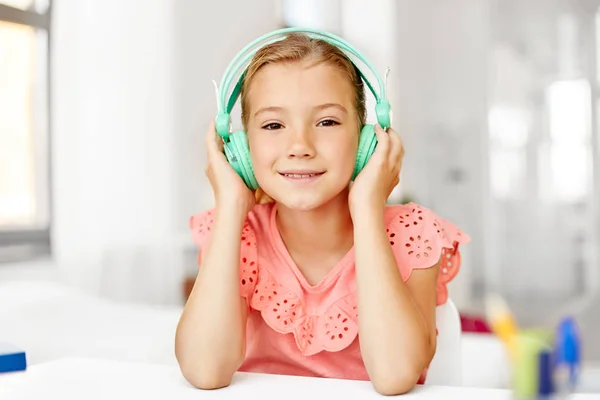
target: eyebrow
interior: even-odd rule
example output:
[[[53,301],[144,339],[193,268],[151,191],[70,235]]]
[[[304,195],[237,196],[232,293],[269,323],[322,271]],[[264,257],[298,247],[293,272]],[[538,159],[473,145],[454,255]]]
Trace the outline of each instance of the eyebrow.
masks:
[[[276,106],[269,106],[271,107],[267,107],[261,108],[255,112],[254,117],[258,116],[260,114],[265,112],[276,111],[280,111],[284,108]]]
[[[341,111],[345,113],[347,113],[347,109],[345,107],[338,103],[324,103],[326,104],[322,104],[315,107],[315,109],[320,110],[326,109],[329,108],[337,108]]]
[[[341,111],[345,113],[347,113],[347,109],[345,107],[338,103],[326,103],[314,107],[314,109],[319,110],[323,110],[329,108],[337,108]],[[283,107],[275,106],[271,106],[269,107],[265,107],[261,108],[255,112],[254,117],[255,117],[262,113],[267,112],[274,112],[283,110]]]

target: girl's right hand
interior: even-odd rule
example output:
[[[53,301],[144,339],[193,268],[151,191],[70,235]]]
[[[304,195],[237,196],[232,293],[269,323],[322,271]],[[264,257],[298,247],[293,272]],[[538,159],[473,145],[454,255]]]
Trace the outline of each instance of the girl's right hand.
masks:
[[[207,164],[205,172],[210,182],[214,192],[217,209],[235,212],[242,212],[244,217],[251,211],[255,204],[255,194],[247,187],[242,179],[231,166],[226,159],[223,149],[223,142],[216,132],[214,120],[212,121],[206,134]]]

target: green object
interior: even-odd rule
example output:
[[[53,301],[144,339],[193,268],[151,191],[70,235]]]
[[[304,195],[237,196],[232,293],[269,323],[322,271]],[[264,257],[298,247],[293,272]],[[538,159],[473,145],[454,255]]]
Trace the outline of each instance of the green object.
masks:
[[[307,28],[284,28],[264,35],[256,39],[243,48],[227,67],[218,90],[218,99],[219,109],[215,121],[216,132],[224,142],[224,153],[229,163],[249,188],[254,190],[259,187],[253,169],[246,134],[243,130],[231,133],[230,123],[231,119],[230,114],[239,96],[245,75],[246,65],[260,48],[259,44],[269,44],[283,39],[288,33],[299,32],[305,33],[314,38],[318,38],[338,47],[348,54],[353,56],[366,65],[376,78],[378,91],[368,79],[362,70],[355,64],[363,80],[376,99],[375,112],[378,122],[384,130],[391,126],[391,109],[390,104],[386,97],[386,88],[384,82],[371,63],[355,48],[338,36],[319,30]],[[377,142],[374,125],[366,124],[361,129],[358,150],[352,179],[356,178],[374,152]],[[229,90],[237,73],[244,68],[244,69],[229,95]]]
[[[516,399],[535,399],[538,393],[539,369],[539,356],[542,350],[551,351],[552,347],[550,344],[548,332],[544,330],[531,330],[529,331],[523,331],[516,336],[515,341],[515,353],[513,369],[513,386],[514,394]]]
[[[524,331],[527,335],[540,341],[545,345],[549,347],[553,347],[555,339],[555,332],[549,329],[539,328],[533,328],[525,330]]]

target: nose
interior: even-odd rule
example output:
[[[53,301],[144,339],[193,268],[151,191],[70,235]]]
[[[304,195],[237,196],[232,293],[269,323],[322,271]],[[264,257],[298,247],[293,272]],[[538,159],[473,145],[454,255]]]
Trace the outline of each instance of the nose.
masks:
[[[314,143],[311,132],[307,130],[298,130],[300,131],[293,132],[290,136],[290,140],[288,150],[288,158],[310,158],[314,157],[316,153],[316,149]]]

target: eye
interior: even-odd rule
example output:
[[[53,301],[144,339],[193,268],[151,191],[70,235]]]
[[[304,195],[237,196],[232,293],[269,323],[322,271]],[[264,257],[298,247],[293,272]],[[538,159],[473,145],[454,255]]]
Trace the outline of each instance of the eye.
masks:
[[[269,123],[263,126],[262,129],[269,130],[274,130],[281,129],[283,126],[281,124],[274,122],[270,123]]]
[[[325,127],[338,125],[340,124],[336,121],[332,119],[326,119],[321,121],[320,121],[317,126],[321,126]]]

